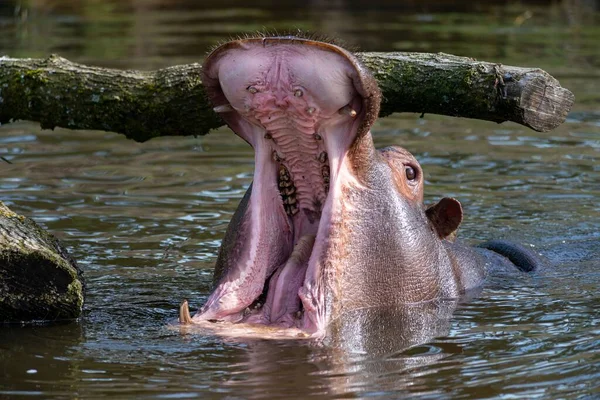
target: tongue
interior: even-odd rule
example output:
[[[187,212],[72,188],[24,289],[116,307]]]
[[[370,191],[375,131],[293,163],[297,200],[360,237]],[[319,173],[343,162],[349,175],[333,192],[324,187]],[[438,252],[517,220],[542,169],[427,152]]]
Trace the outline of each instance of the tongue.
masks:
[[[315,235],[305,235],[300,238],[287,262],[283,265],[275,272],[270,280],[268,294],[263,310],[263,318],[272,324],[280,325],[289,327],[294,326],[297,318],[297,312],[300,311],[300,300],[298,294],[299,289],[301,288],[304,280],[309,258],[311,254],[315,239]]]

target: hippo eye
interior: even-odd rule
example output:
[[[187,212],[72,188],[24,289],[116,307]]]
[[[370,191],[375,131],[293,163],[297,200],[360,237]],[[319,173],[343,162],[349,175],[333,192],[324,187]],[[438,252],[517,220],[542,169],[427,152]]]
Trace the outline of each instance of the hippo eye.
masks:
[[[414,168],[410,166],[406,166],[405,168],[405,172],[406,176],[409,181],[412,181],[416,179],[417,174]]]

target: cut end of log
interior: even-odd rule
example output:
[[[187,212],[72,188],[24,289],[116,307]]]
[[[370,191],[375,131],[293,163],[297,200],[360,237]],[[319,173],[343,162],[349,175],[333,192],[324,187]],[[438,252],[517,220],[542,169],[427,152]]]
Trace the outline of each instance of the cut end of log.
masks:
[[[521,94],[520,101],[523,112],[523,124],[539,132],[546,132],[556,128],[564,122],[575,101],[575,97],[572,92],[560,86],[557,81],[551,81],[537,77],[528,82],[523,88]]]

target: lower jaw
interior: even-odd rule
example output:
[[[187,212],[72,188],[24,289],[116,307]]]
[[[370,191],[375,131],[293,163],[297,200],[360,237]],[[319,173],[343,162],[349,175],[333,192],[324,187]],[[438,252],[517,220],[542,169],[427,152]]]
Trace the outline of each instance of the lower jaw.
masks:
[[[261,294],[254,298],[243,301],[246,305],[239,311],[221,313],[218,308],[216,313],[205,307],[187,321],[216,333],[244,336],[295,338],[302,337],[320,337],[324,334],[323,324],[319,323],[317,316],[322,301],[315,292],[315,267],[309,268],[314,252],[321,253],[321,244],[314,245],[322,219],[310,223],[302,211],[289,219],[294,246],[285,262],[277,266],[263,267],[267,270],[274,270],[263,283]],[[213,297],[218,288],[211,295],[208,302],[219,303],[220,296]],[[279,203],[266,206],[271,213],[275,207],[282,207]],[[185,317],[180,317],[180,322],[185,322]],[[316,256],[311,264],[315,264]],[[323,210],[327,209],[327,203]]]

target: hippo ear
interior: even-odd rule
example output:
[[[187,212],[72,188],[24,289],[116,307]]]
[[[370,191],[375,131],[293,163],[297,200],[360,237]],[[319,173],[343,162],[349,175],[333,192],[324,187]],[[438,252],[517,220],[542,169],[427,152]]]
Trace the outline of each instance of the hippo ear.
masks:
[[[463,213],[461,205],[459,201],[453,198],[444,197],[437,203],[428,207],[426,211],[426,214],[435,231],[441,239],[447,239],[453,241],[456,235],[456,232],[462,220]]]

